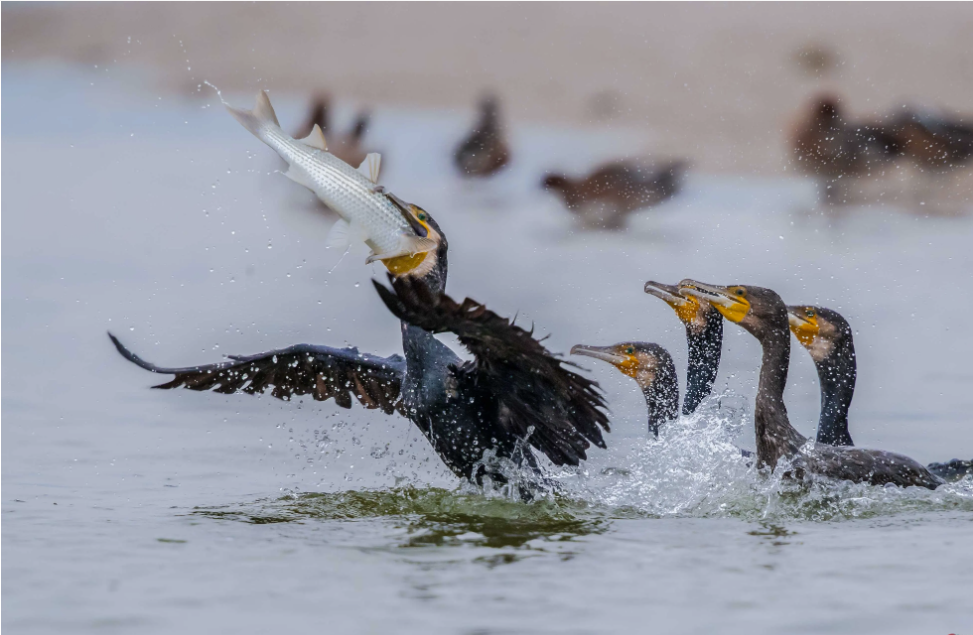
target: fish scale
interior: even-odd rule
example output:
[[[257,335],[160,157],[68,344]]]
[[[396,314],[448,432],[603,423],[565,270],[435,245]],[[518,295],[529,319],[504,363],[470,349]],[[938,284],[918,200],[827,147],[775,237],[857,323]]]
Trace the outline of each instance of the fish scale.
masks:
[[[393,254],[401,251],[404,237],[416,237],[415,232],[403,216],[401,210],[386,194],[376,191],[375,183],[358,170],[326,151],[309,145],[312,139],[296,140],[281,129],[266,94],[262,91],[257,98],[257,105],[252,112],[225,105],[232,115],[254,135],[274,150],[290,166],[286,176],[312,190],[316,196],[350,225],[359,228],[365,236],[365,242],[377,254]]]

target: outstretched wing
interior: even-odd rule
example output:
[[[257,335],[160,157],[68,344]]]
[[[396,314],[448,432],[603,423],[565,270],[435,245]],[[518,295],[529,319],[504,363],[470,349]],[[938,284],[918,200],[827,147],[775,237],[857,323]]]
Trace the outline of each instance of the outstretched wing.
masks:
[[[452,332],[476,358],[476,363],[464,365],[459,372],[468,374],[478,387],[492,396],[499,403],[500,423],[517,436],[523,438],[557,464],[577,465],[592,442],[604,449],[602,430],[609,431],[604,400],[597,384],[565,367],[574,365],[554,357],[532,334],[468,298],[460,305],[445,294],[434,294],[423,282],[404,277],[392,280],[391,276],[393,290],[375,282],[377,290],[390,311],[402,320],[431,332]]]
[[[364,407],[371,409],[379,408],[389,415],[401,407],[400,394],[401,379],[405,373],[405,362],[399,354],[385,358],[358,352],[355,348],[341,349],[300,343],[287,348],[249,356],[231,356],[227,362],[183,368],[163,368],[145,361],[130,351],[109,333],[110,338],[121,355],[138,366],[155,373],[176,375],[171,381],[154,387],[164,389],[183,387],[199,391],[211,390],[226,394],[238,392],[261,393],[272,386],[272,397],[288,401],[293,395],[312,395],[315,400],[321,401],[333,398],[342,408],[351,408],[353,394]]]

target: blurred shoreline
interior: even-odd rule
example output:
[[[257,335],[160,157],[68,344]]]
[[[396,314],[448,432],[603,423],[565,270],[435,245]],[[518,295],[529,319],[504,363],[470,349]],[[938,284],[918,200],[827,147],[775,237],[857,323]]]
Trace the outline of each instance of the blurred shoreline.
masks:
[[[562,5],[214,4],[114,4],[38,5],[5,3],[2,8],[3,64],[39,61],[138,69],[169,94],[194,95],[203,79],[234,92],[266,87],[308,96],[324,89],[340,99],[369,104],[447,108],[468,111],[484,89],[498,92],[509,121],[547,121],[581,127],[622,127],[640,130],[644,149],[654,155],[687,156],[695,168],[716,173],[777,174],[788,170],[787,134],[794,119],[809,97],[824,90],[841,95],[849,114],[865,117],[882,115],[906,103],[920,103],[965,112],[973,102],[973,51],[967,40],[973,29],[973,6],[967,4],[609,5]]]

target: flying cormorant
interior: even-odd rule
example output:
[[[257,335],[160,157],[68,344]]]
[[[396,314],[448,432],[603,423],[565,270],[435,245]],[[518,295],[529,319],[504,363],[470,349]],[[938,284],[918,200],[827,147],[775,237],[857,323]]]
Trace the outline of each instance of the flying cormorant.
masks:
[[[418,235],[437,241],[437,250],[384,262],[396,275],[390,289],[376,283],[377,290],[388,308],[402,320],[402,340],[405,356],[378,357],[350,348],[340,349],[306,343],[251,356],[232,356],[226,362],[182,368],[163,368],[143,361],[110,335],[121,355],[149,371],[176,376],[157,388],[182,387],[226,393],[261,393],[270,386],[274,397],[288,401],[294,395],[310,395],[316,400],[334,399],[339,406],[350,409],[353,395],[365,408],[379,408],[388,414],[399,412],[419,428],[448,467],[459,477],[481,485],[488,476],[495,482],[509,482],[504,464],[522,467],[525,479],[518,488],[522,497],[530,498],[531,485],[547,485],[528,446],[537,449],[557,465],[578,465],[592,443],[604,449],[603,431],[609,429],[603,398],[596,383],[566,368],[566,363],[552,356],[531,334],[468,298],[459,304],[443,293],[447,274],[447,240],[437,223],[422,209],[410,204],[403,212]],[[434,332],[452,331],[476,359],[466,363],[433,336]],[[432,269],[420,276],[414,272],[428,269],[421,260],[434,258]]]

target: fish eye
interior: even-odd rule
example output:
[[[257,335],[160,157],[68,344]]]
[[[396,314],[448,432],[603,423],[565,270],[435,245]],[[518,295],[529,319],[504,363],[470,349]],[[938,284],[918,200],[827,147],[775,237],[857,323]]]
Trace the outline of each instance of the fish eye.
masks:
[[[630,355],[634,354],[635,350],[634,347],[630,346],[625,349],[625,353],[629,355]]]
[[[811,318],[815,317],[815,312],[814,310],[810,308],[806,310],[806,317]]]

